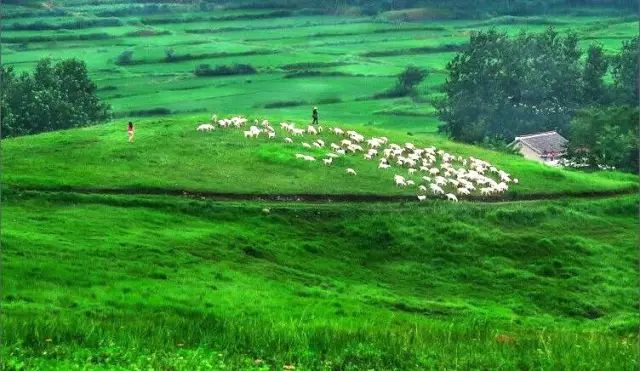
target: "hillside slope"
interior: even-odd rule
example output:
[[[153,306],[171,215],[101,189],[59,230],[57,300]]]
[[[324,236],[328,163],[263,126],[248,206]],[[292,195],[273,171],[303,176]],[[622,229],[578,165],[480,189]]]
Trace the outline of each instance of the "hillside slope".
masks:
[[[418,205],[344,204],[323,205],[251,203],[216,203],[160,197],[142,198],[27,193],[5,195],[3,202],[3,308],[4,358],[11,365],[64,368],[88,362],[97,367],[204,367],[207,362],[219,366],[251,368],[258,357],[272,367],[294,364],[299,368],[514,368],[565,368],[632,369],[637,367],[637,349],[632,345],[639,320],[636,308],[637,258],[636,246],[637,198],[627,197],[599,201],[543,202],[487,205],[428,203]]]
[[[3,182],[11,187],[45,189],[119,189],[140,192],[147,190],[200,191],[249,194],[343,194],[366,195],[415,195],[423,174],[408,175],[407,169],[393,168],[385,171],[377,168],[377,161],[365,161],[361,155],[348,156],[337,159],[331,167],[325,167],[320,160],[330,149],[304,149],[300,143],[323,138],[327,144],[343,139],[326,131],[318,137],[307,135],[288,145],[282,140],[286,134],[277,127],[277,138],[270,140],[263,136],[257,139],[245,139],[239,129],[217,130],[211,133],[196,132],[197,122],[205,120],[204,116],[189,116],[167,119],[150,119],[138,122],[135,143],[127,143],[124,124],[117,123],[5,140],[3,144],[4,171]],[[401,144],[411,142],[419,146],[437,146],[457,156],[472,156],[488,161],[519,179],[519,184],[511,186],[506,196],[525,198],[529,195],[566,195],[587,193],[632,191],[638,188],[638,176],[614,172],[586,173],[552,168],[515,156],[448,141],[440,136],[424,134],[411,136],[391,130],[374,129],[366,127],[354,127],[367,136],[385,135],[393,142]],[[394,174],[401,174],[416,181],[416,187],[396,188],[393,179]],[[295,153],[304,153],[316,156],[319,160],[309,163],[295,158]],[[359,172],[354,178],[344,173],[347,166]],[[280,121],[271,117],[274,127]]]

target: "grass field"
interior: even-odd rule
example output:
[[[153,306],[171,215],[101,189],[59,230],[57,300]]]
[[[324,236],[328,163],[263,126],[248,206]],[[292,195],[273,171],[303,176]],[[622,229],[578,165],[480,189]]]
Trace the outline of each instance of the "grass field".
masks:
[[[22,188],[50,189],[116,189],[138,191],[160,189],[223,193],[264,194],[343,194],[366,195],[415,195],[417,187],[397,188],[392,180],[395,173],[409,177],[406,169],[394,168],[380,171],[377,161],[365,161],[361,155],[342,156],[330,167],[323,166],[320,160],[330,149],[303,149],[301,142],[311,142],[317,138],[323,138],[328,145],[341,139],[325,130],[319,137],[307,135],[288,145],[282,141],[286,133],[277,127],[278,120],[272,121],[279,136],[271,140],[263,136],[257,139],[245,139],[239,129],[219,129],[209,134],[195,131],[198,121],[209,120],[204,115],[160,119],[148,119],[138,122],[136,142],[130,145],[126,140],[122,124],[111,124],[7,140],[3,147],[3,157],[6,162],[4,180],[7,185]],[[455,143],[433,134],[408,135],[391,129],[383,130],[365,126],[355,128],[367,135],[386,135],[393,142],[403,144],[409,141],[425,147],[433,145],[448,151],[454,155],[473,156],[490,162],[519,179],[519,184],[511,186],[507,196],[523,198],[534,195],[562,195],[638,191],[638,176],[611,171],[591,173],[558,169],[526,160],[518,156],[490,151],[474,146]],[[295,153],[307,153],[318,156],[318,161],[310,163],[295,158]],[[355,168],[359,176],[353,177],[345,173],[347,167]],[[410,177],[420,184],[423,172]]]
[[[636,369],[638,356],[635,340],[639,318],[637,311],[636,196],[609,200],[545,202],[486,205],[432,203],[408,205],[217,203],[159,198],[26,193],[5,195],[3,214],[4,285],[3,324],[5,337],[3,355],[10,368],[19,364],[31,368],[60,367],[83,364],[95,367],[172,367],[257,368],[253,361],[261,358],[270,369],[292,364],[299,369],[494,368]]]
[[[171,4],[151,16],[126,1],[64,1],[68,14],[3,4],[3,62],[21,71],[30,69],[40,57],[84,59],[103,99],[112,104],[116,119],[103,125],[2,140],[2,280],[0,368],[9,370],[128,369],[283,369],[310,370],[501,369],[634,370],[639,368],[638,259],[638,176],[614,171],[585,172],[552,168],[511,155],[451,141],[436,132],[439,122],[430,101],[445,80],[445,66],[471,31],[493,27],[515,34],[521,30],[540,31],[551,25],[562,31],[576,30],[583,46],[600,41],[611,54],[638,31],[637,18],[600,16],[506,17],[468,20],[396,22],[393,12],[380,17],[311,15],[274,9],[232,9],[198,12],[190,4]],[[269,119],[275,127],[283,119],[306,125],[313,105],[319,105],[321,124],[389,138],[391,142],[435,146],[453,154],[487,160],[520,180],[494,203],[427,201],[354,202],[372,196],[415,196],[415,188],[395,188],[392,177],[407,170],[384,172],[360,156],[341,157],[330,167],[294,159],[296,152],[322,156],[326,150],[304,150],[299,141],[286,146],[279,128],[277,139],[244,139],[240,130],[195,131],[198,122],[208,121],[212,113]],[[372,96],[394,85],[397,74],[412,63],[430,71],[416,98],[376,99]],[[214,65],[246,63],[256,67],[257,74],[221,77],[195,77],[193,69],[203,63]],[[354,196],[353,202],[252,201],[254,196],[297,195]],[[124,123],[133,118],[136,124],[136,142],[127,143]],[[131,65],[116,65],[116,57],[125,50],[134,51]],[[214,194],[237,194],[239,199],[223,201]],[[175,62],[164,61],[168,47],[177,55]],[[319,136],[329,143],[339,139],[326,131]],[[203,198],[178,196],[183,192],[208,194]],[[345,174],[347,166],[358,170],[356,177]],[[165,117],[147,117],[161,109]]]
[[[230,10],[208,13],[194,11],[190,5],[173,5],[181,12],[144,16],[129,10],[128,16],[110,17],[106,10],[131,9],[127,5],[91,6],[79,2],[68,7],[73,15],[62,17],[19,17],[7,19],[3,32],[3,62],[20,70],[29,69],[41,57],[62,58],[61,50],[65,50],[64,57],[82,57],[101,90],[100,95],[111,103],[118,117],[135,117],[149,109],[161,107],[175,113],[225,111],[256,115],[275,115],[297,120],[308,120],[311,105],[320,105],[321,119],[352,124],[370,124],[412,131],[436,131],[438,124],[429,103],[414,104],[410,99],[371,99],[374,94],[392,86],[396,75],[411,63],[429,69],[431,75],[418,89],[424,97],[436,94],[445,77],[443,68],[453,55],[451,48],[466,43],[471,31],[493,27],[514,34],[521,30],[538,31],[552,25],[562,32],[576,31],[584,46],[599,41],[612,53],[621,47],[622,40],[637,34],[638,22],[632,17],[503,17],[486,20],[428,21],[412,23],[401,23],[383,18],[284,14],[275,10]],[[196,66],[203,63],[214,65],[246,63],[258,68],[258,74],[210,78],[196,77],[193,73]],[[67,27],[84,19],[117,22],[107,27],[84,27],[79,29],[21,30],[14,26],[42,22],[49,27]],[[125,50],[133,51],[133,65],[115,65],[116,57]],[[286,74],[314,71],[316,75],[285,79]],[[292,100],[301,105],[282,108],[264,108]],[[172,49],[178,59],[170,63],[165,61],[166,49]],[[25,11],[5,6],[7,14],[19,14]]]

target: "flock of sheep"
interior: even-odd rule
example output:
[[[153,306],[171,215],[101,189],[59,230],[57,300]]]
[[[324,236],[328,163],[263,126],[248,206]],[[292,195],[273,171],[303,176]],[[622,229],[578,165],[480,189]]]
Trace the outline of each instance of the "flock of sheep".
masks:
[[[346,130],[336,127],[327,130],[335,141],[328,144],[318,136],[325,130],[322,126],[309,125],[305,128],[299,128],[293,123],[283,122],[279,124],[280,130],[285,132],[283,142],[292,145],[298,141],[304,149],[329,149],[322,159],[324,166],[333,166],[335,160],[341,157],[361,155],[367,161],[378,161],[378,170],[389,172],[391,168],[406,171],[407,175],[394,174],[393,181],[397,187],[416,187],[418,201],[425,201],[428,194],[440,195],[451,201],[458,202],[458,197],[468,196],[475,192],[485,196],[499,194],[508,190],[510,184],[517,184],[518,180],[487,162],[473,157],[464,158],[460,156],[455,156],[434,147],[420,148],[411,143],[400,145],[392,143],[385,137],[367,137],[352,130]],[[214,131],[216,127],[242,129],[245,138],[257,138],[262,135],[270,139],[276,139],[276,129],[270,125],[268,120],[259,121],[255,120],[248,130],[244,130],[248,122],[246,118],[237,116],[226,119],[219,119],[214,114],[210,123],[199,124],[197,131]],[[302,153],[296,153],[295,158],[305,161],[317,161],[316,157]],[[352,168],[345,168],[346,174],[357,176],[357,171]]]

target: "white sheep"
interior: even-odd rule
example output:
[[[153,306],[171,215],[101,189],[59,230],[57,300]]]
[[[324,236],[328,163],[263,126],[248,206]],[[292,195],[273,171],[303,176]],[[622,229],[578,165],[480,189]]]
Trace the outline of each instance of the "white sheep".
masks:
[[[198,126],[196,130],[199,131],[205,131],[209,132],[213,130],[215,130],[215,128],[213,125],[204,123]]]
[[[462,188],[462,187],[457,189],[457,193],[461,195],[470,195],[470,191],[466,188]]]
[[[357,174],[355,170],[351,168],[347,168],[346,171],[346,173],[350,175],[355,175],[353,176],[357,175]]]
[[[268,134],[268,138],[271,139],[275,138],[276,136],[275,132],[271,131],[270,131],[266,134]]]
[[[425,201],[427,197],[424,195],[417,195],[418,200],[421,202]]]
[[[307,133],[310,134],[317,135],[318,133],[318,132],[315,127],[314,127],[311,125],[310,124],[307,128]]]
[[[309,143],[303,142],[302,145],[304,148],[311,149],[311,145]]]
[[[449,193],[445,195],[446,197],[449,201],[458,202],[458,200],[456,196],[453,194]]]
[[[291,138],[287,137],[285,137],[284,140],[285,143],[293,143],[293,140]]]
[[[430,184],[429,187],[434,194],[444,194],[444,193],[443,189],[439,186],[435,184]]]
[[[332,164],[333,158],[329,157],[331,158],[327,158],[323,159],[323,163],[328,166]]]

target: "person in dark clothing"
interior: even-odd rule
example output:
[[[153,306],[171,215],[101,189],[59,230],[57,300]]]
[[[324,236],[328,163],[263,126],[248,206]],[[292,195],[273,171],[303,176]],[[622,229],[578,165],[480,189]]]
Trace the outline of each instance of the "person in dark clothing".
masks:
[[[312,113],[312,125],[318,125],[318,108],[316,107],[314,107]]]

